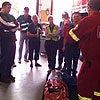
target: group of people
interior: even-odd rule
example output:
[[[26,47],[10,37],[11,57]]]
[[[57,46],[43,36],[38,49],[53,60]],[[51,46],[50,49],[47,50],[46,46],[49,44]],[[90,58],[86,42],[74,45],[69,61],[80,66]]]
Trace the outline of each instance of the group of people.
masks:
[[[17,30],[20,31],[19,51],[18,63],[21,63],[22,55],[23,45],[25,40],[25,51],[24,60],[25,62],[29,62],[29,59],[31,63],[30,66],[32,69],[33,65],[33,61],[32,63],[33,57],[33,52],[35,51],[34,59],[35,61],[35,65],[36,67],[41,66],[37,61],[39,60],[39,56],[40,42],[40,34],[42,34],[42,28],[41,24],[38,23],[38,17],[37,15],[33,15],[32,17],[28,14],[29,12],[29,8],[27,7],[24,8],[24,15],[20,15],[16,20],[15,17],[13,15],[9,14],[10,10],[11,10],[11,6],[10,2],[3,2],[2,7],[0,13],[0,81],[7,83],[13,82],[15,81],[15,77],[11,75],[11,68],[15,66],[15,61],[14,63],[16,48],[16,40],[17,42],[16,35],[15,34]],[[29,53],[29,58],[28,56]]]
[[[75,43],[66,42],[66,34],[70,29],[75,27],[77,23],[81,20],[81,14],[78,12],[74,12],[72,15],[72,21],[70,21],[70,18],[67,12],[65,12],[62,14],[62,18],[63,20],[64,21],[60,22],[60,28],[59,26],[54,24],[53,20],[53,16],[49,16],[48,18],[49,24],[46,30],[46,38],[45,47],[48,59],[48,61],[49,73],[51,70],[55,70],[56,61],[57,49],[58,51],[58,67],[57,69],[62,71],[63,72],[68,72],[66,73],[70,75],[70,76],[72,75],[76,77],[76,72],[77,74],[76,68],[77,70],[78,59],[80,54],[80,50],[78,46],[79,42]],[[64,60],[64,65],[62,68],[63,58]],[[73,65],[72,63],[73,61]]]
[[[58,64],[59,64],[58,69],[62,69],[62,72],[65,72],[66,71],[68,75],[76,76],[77,71],[76,71],[78,63],[78,59],[80,54],[80,50],[78,46],[79,43],[78,42],[76,43],[66,42],[67,37],[66,36],[67,34],[66,33],[71,29],[75,27],[81,19],[82,18],[80,13],[78,12],[76,12],[72,13],[71,20],[71,22],[69,16],[67,12],[66,12],[62,14],[63,22],[60,23],[60,36],[59,45],[59,49]],[[64,65],[62,68],[62,64],[64,58]]]
[[[17,19],[18,22],[20,27],[20,35],[19,48],[19,52],[18,63],[21,63],[22,55],[23,45],[25,41],[25,49],[24,60],[25,62],[29,62],[29,59],[31,63],[30,66],[32,69],[33,65],[32,61],[33,59],[33,53],[35,49],[34,61],[35,59],[35,66],[42,66],[36,61],[39,60],[39,56],[40,42],[40,34],[42,34],[42,28],[41,24],[38,23],[38,17],[37,15],[33,15],[32,18],[29,14],[29,9],[30,8],[26,7],[24,9],[24,14],[19,16]]]
[[[49,23],[45,30],[46,35],[45,48],[47,56],[48,61],[49,73],[53,70],[55,70],[56,62],[57,49],[59,50],[58,59],[58,63],[59,65],[57,69],[67,73],[68,75],[76,77],[76,73],[77,73],[76,69],[77,67],[80,50],[80,48],[82,53],[83,59],[83,63],[78,76],[78,84],[77,82],[78,90],[78,94],[79,100],[100,100],[100,74],[99,70],[100,54],[100,47],[99,49],[100,39],[100,0],[89,0],[87,5],[88,15],[90,15],[82,19],[80,13],[78,12],[73,13],[71,18],[72,20],[71,22],[67,12],[61,15],[63,20],[60,24],[60,28],[59,26],[54,24],[53,17],[54,16],[48,16],[48,21]],[[24,58],[24,61],[28,62],[29,59],[31,62],[30,67],[33,67],[33,61],[32,63],[33,57],[33,52],[35,49],[35,54],[34,58],[35,62],[35,66],[42,66],[36,61],[39,60],[40,39],[40,34],[42,34],[42,28],[41,24],[38,23],[38,17],[35,15],[31,18],[29,14],[28,16],[29,8],[26,7],[24,8],[26,16],[22,15],[16,20],[13,16],[9,14],[11,8],[11,4],[9,2],[5,2],[2,4],[2,8],[0,14],[0,34],[1,48],[0,69],[0,81],[7,83],[13,81],[15,81],[15,76],[14,78],[11,74],[11,67],[14,63],[14,61],[16,46],[15,42],[16,42],[15,32],[18,30],[21,32],[20,40],[19,55],[19,61],[17,62],[21,63],[22,50],[24,41],[25,39],[26,46],[26,50]],[[62,64],[64,58],[64,65],[62,68]],[[27,58],[28,53],[29,51],[29,58]]]

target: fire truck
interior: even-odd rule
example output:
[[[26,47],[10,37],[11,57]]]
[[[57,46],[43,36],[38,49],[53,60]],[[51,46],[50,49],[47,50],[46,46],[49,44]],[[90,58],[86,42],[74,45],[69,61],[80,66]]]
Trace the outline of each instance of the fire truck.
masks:
[[[84,17],[88,15],[87,12],[87,0],[73,0],[72,10],[72,14],[74,12],[80,12],[83,18]]]

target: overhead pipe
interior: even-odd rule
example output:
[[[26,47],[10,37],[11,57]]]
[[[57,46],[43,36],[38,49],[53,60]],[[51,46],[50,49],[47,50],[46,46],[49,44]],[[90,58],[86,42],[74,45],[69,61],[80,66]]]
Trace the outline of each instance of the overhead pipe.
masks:
[[[51,16],[53,13],[53,0],[51,0]]]
[[[36,3],[36,14],[39,15],[39,0],[37,0]]]

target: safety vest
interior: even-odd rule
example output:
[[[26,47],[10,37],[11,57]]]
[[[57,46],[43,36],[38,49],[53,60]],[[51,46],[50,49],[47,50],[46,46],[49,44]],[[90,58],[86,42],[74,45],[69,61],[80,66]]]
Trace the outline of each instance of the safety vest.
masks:
[[[78,96],[79,100],[94,100],[91,98],[83,97],[78,94]],[[100,92],[94,91],[94,96],[99,97],[100,97]]]
[[[21,32],[26,33],[29,25],[31,22],[31,16],[29,14],[26,20],[24,16],[25,15],[22,15],[17,18],[19,19],[17,19],[20,24],[21,30]]]
[[[47,33],[55,33],[57,29],[57,27],[59,26],[55,25],[52,32],[51,31],[49,25],[47,28]],[[49,37],[46,37],[46,40],[49,40],[58,41],[58,36],[56,37],[51,37],[53,38]]]

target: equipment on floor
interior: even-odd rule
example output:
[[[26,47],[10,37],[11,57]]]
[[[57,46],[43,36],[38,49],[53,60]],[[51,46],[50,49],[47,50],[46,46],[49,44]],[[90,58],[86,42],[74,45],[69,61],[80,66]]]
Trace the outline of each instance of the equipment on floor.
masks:
[[[61,80],[61,73],[56,71],[52,71],[50,75],[49,76],[44,88],[44,100],[69,100],[68,92],[68,88],[66,84]]]

